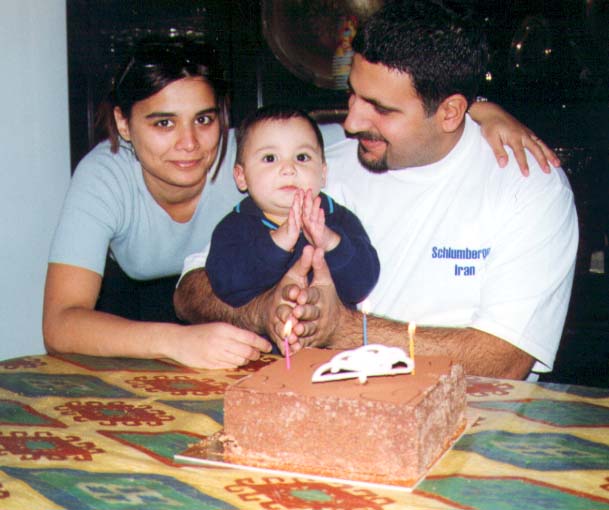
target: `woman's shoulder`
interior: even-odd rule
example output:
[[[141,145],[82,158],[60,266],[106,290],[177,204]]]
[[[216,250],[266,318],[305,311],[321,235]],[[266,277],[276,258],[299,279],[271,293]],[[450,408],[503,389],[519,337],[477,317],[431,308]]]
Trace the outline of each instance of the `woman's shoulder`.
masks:
[[[115,193],[121,190],[121,194],[133,195],[139,187],[138,181],[139,163],[133,152],[127,147],[121,145],[116,153],[112,152],[108,141],[102,141],[97,145],[79,162],[73,175],[71,187],[76,187],[82,189],[96,189],[100,194],[106,190],[111,193]]]
[[[110,142],[106,140],[99,143],[84,156],[77,166],[75,172],[75,176],[82,173],[95,173],[99,171],[125,174],[126,173],[133,173],[139,165],[134,153],[129,147],[123,144],[119,145],[119,149],[116,153],[112,152]]]

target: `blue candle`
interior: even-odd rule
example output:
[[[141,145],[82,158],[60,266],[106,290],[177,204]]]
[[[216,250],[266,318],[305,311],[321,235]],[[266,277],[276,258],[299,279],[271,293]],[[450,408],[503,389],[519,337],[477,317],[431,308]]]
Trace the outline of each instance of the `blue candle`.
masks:
[[[368,343],[367,324],[367,315],[370,309],[369,299],[365,299],[361,304],[361,310],[363,314],[363,345],[367,345]]]

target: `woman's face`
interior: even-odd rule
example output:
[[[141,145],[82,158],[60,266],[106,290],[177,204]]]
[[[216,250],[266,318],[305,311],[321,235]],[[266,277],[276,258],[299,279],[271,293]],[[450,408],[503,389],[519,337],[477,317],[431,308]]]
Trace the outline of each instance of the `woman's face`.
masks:
[[[197,77],[181,79],[171,83],[154,95],[134,104],[130,118],[126,119],[118,107],[114,112],[118,129],[122,138],[131,142],[143,169],[144,180],[150,192],[159,201],[174,201],[198,195],[203,188],[208,171],[215,161],[220,137],[220,124],[214,90],[202,79]]]

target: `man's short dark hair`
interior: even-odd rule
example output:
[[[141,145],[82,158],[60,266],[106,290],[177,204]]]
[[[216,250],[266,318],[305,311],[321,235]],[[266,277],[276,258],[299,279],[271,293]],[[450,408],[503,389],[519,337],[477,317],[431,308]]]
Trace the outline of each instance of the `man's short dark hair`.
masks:
[[[378,63],[409,75],[428,115],[434,114],[440,103],[452,94],[462,94],[470,103],[474,100],[488,63],[488,48],[481,26],[474,21],[470,13],[459,13],[436,0],[388,0],[384,7],[371,16],[358,32],[353,42],[353,49],[371,63]]]

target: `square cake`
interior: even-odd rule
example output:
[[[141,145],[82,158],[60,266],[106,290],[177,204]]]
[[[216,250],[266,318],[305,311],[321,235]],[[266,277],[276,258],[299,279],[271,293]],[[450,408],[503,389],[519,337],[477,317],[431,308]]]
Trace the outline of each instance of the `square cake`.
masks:
[[[228,462],[345,479],[394,484],[411,484],[417,481],[465,428],[466,386],[462,367],[443,357],[417,356],[415,374],[370,377],[364,385],[356,379],[317,383],[311,383],[311,377],[316,368],[330,360],[338,351],[306,348],[293,355],[289,371],[284,360],[279,360],[242,379],[227,389],[224,401],[225,458]]]

